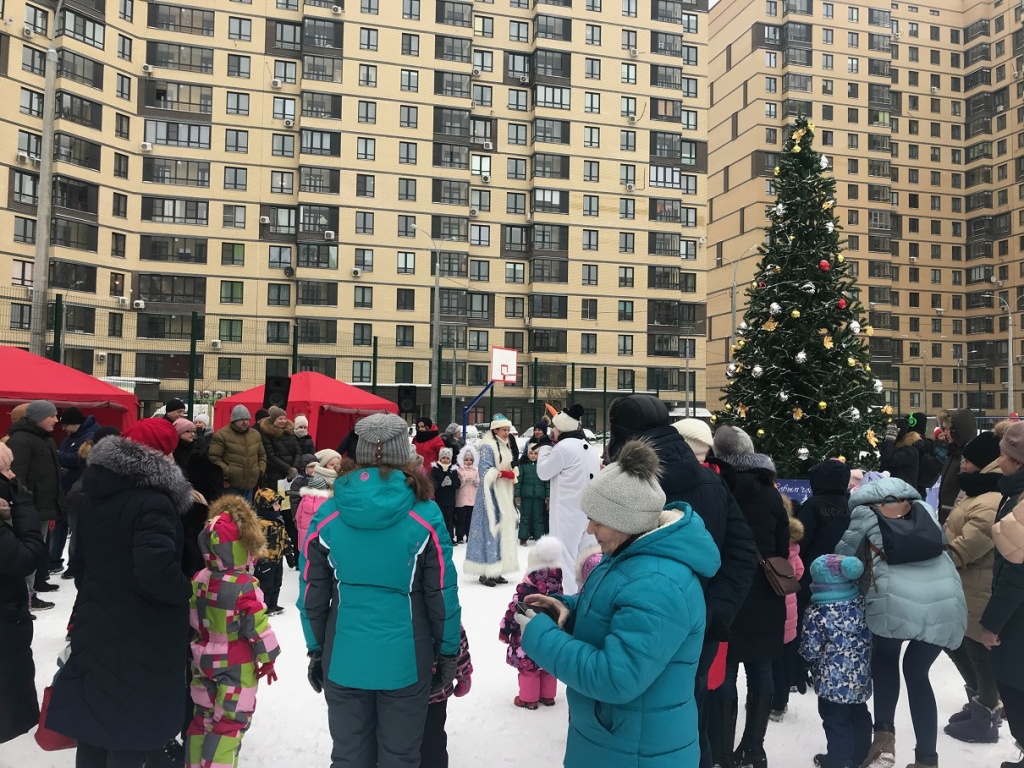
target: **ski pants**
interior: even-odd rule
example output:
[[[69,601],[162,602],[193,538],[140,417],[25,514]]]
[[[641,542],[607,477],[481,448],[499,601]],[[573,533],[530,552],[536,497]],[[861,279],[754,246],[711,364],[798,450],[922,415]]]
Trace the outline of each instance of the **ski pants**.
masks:
[[[210,676],[194,671],[190,691],[195,707],[194,717],[188,729],[186,743],[186,768],[235,768],[238,763],[238,756],[243,735],[250,725],[256,702],[257,681],[255,664],[250,662],[217,670]]]

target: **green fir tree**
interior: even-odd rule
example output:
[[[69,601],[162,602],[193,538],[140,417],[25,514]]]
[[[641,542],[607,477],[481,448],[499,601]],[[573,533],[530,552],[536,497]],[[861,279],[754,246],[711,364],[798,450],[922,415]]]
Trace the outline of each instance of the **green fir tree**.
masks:
[[[863,311],[842,250],[839,219],[836,214],[836,182],[828,168],[828,160],[813,148],[815,126],[801,116],[790,129],[775,170],[776,204],[767,208],[766,244],[758,248],[761,258],[754,279],[746,291],[748,306],[733,345],[723,408],[712,416],[713,423],[739,426],[752,437],[758,451],[772,456],[782,478],[805,478],[809,468],[825,458],[842,457],[859,467],[875,466],[876,449],[892,410],[882,402],[882,383],[871,374],[868,338],[874,330],[862,320]]]

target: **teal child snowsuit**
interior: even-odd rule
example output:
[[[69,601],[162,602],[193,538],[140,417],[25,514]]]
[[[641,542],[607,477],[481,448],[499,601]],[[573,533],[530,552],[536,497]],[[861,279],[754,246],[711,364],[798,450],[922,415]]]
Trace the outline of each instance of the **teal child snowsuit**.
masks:
[[[520,510],[519,539],[524,540],[532,537],[537,540],[547,533],[544,516],[546,501],[549,495],[550,481],[541,481],[537,475],[536,463],[524,458],[519,462],[520,474],[514,492],[516,497],[520,499]]]

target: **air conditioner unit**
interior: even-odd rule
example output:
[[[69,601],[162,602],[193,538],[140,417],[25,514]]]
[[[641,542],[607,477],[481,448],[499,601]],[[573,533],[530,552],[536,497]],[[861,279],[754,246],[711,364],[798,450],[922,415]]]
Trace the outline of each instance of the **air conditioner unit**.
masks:
[[[142,72],[145,74],[152,74],[155,70],[155,66],[147,63],[142,65]]]
[[[23,151],[19,151],[16,156],[18,163],[26,163],[29,159],[29,155]]]
[[[215,391],[214,394],[214,399],[218,400],[221,399],[225,398],[229,394],[224,391]]]
[[[938,93],[939,89],[939,88],[934,86],[930,88],[930,92],[933,94]]]
[[[129,305],[129,301],[128,297],[124,296],[118,296],[117,299],[118,306],[127,308]]]
[[[944,313],[944,309],[940,307],[936,308],[935,309],[936,314],[941,315]]]
[[[909,259],[911,263],[915,263],[918,261],[918,257],[916,256],[910,256]]]
[[[132,304],[133,308],[137,310],[142,310],[146,308],[146,301],[139,299],[141,300],[135,300]]]
[[[637,186],[633,183],[627,183],[625,186],[625,190],[628,192],[634,192],[636,187]]]
[[[897,32],[892,35],[892,39],[898,40],[902,37],[902,33],[898,32]]]
[[[220,350],[223,345],[222,341],[219,339],[214,339],[210,341],[210,347],[215,350]]]
[[[637,48],[630,48],[629,51],[629,56],[632,58],[637,58],[639,53]]]
[[[270,224],[272,219],[268,216],[260,216],[259,218],[259,222],[261,225],[264,224]]]
[[[1015,362],[1020,363],[1024,363],[1024,355],[1019,355],[1014,358]]]
[[[37,155],[30,155],[30,159],[33,165],[37,166],[41,166],[41,157]]]
[[[30,38],[34,37],[35,31],[30,27],[26,25],[23,29],[23,36],[26,38]]]
[[[628,120],[629,124],[637,124],[638,120],[638,116],[633,114],[632,114],[628,116]]]
[[[95,356],[96,362],[101,363],[105,363],[107,358],[106,353],[102,352],[97,352]]]
[[[474,77],[478,77],[481,73],[481,69],[477,67],[473,67],[471,74]]]
[[[1003,104],[1001,104],[996,106],[996,112],[999,113],[1003,112],[1006,110],[1006,106]]]
[[[1018,70],[1013,70],[1013,77],[1016,79],[1020,79],[1023,75],[1024,77],[1024,71]]]
[[[485,151],[490,151],[494,149],[494,147],[493,142],[489,141],[484,141],[482,146]]]
[[[529,84],[530,82],[530,77],[527,75],[522,75],[519,79],[522,84]]]
[[[280,89],[283,85],[283,80],[277,78],[272,79],[270,84],[272,88],[276,89]]]
[[[483,174],[482,173],[481,178],[482,183],[490,183],[491,178],[489,174]]]
[[[293,128],[295,125],[295,120],[290,118],[285,120],[284,119],[283,124],[285,128]]]
[[[153,149],[153,144],[149,142],[141,142],[140,146],[140,150],[144,152],[151,152]]]
[[[480,211],[476,208],[470,208],[469,211],[469,215],[470,217],[474,217],[478,216],[479,212]]]
[[[344,10],[342,6],[334,5],[336,6],[332,6],[332,13],[336,15],[340,15],[344,12],[342,11]]]
[[[324,240],[334,240],[336,236],[336,232],[334,231],[328,230],[324,232]]]
[[[708,237],[702,236],[698,239],[699,244],[703,245],[707,243],[707,238]]]
[[[360,277],[362,273],[362,269],[356,267],[351,270],[351,273],[352,277]]]

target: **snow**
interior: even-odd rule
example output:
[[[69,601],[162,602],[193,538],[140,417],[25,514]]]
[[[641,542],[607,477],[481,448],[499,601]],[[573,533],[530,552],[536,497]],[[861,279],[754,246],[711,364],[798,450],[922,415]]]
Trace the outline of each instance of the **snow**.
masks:
[[[461,579],[460,596],[475,669],[470,693],[466,697],[449,699],[447,728],[452,768],[556,768],[562,765],[568,712],[561,683],[556,706],[532,711],[515,708],[511,703],[518,690],[515,670],[505,664],[505,647],[497,638],[499,623],[514,592],[515,583],[491,589],[481,585],[474,579]],[[331,747],[324,698],[313,693],[306,680],[306,655],[296,609],[297,574],[287,569],[281,603],[289,608],[271,621],[284,650],[277,663],[279,681],[270,687],[261,686],[257,710],[242,747],[240,766],[328,766]],[[961,708],[964,698],[962,683],[951,662],[943,654],[933,667],[931,676],[939,704],[938,752],[945,768],[987,768],[1019,755],[1004,724],[999,745],[965,745],[940,732],[948,716]],[[782,723],[770,723],[766,747],[771,765],[811,766],[814,753],[824,751],[824,739],[813,693],[792,696],[788,713]],[[40,693],[54,671],[56,655],[64,648],[65,625],[74,599],[73,582],[57,580],[62,589],[45,597],[58,603],[55,609],[37,614],[34,649]],[[74,751],[42,753],[30,734],[0,746],[0,768],[73,768]],[[897,711],[897,766],[913,762],[913,735],[905,694]],[[460,570],[465,546],[455,547],[455,561]]]

